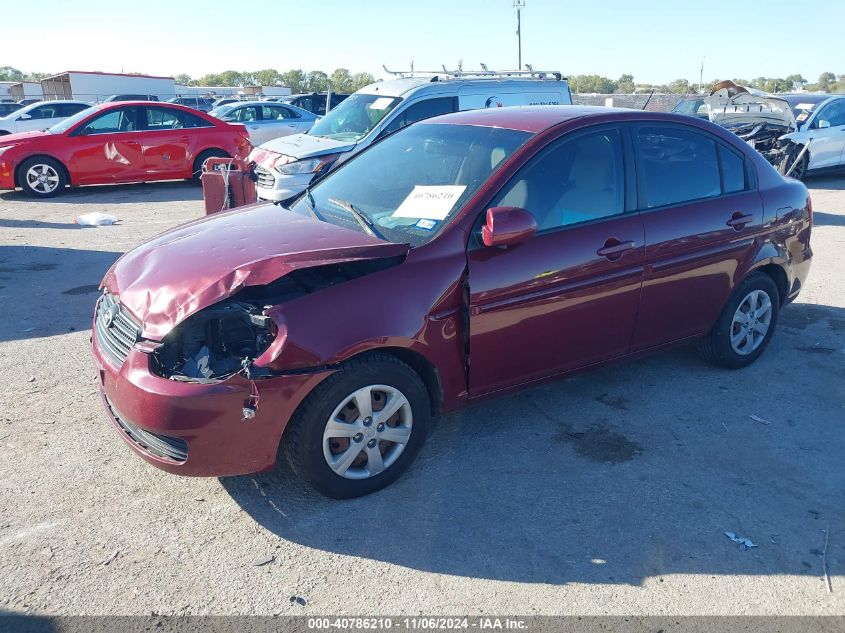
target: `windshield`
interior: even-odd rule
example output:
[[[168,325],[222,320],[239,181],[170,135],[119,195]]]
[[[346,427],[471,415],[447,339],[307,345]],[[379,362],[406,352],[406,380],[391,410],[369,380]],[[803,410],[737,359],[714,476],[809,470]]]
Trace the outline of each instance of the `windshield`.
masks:
[[[705,104],[704,99],[685,99],[678,103],[673,110],[673,112],[683,114],[692,115],[696,115],[703,109]]]
[[[346,99],[334,108],[312,127],[308,134],[343,141],[357,141],[365,136],[400,102],[401,98],[356,93]]]
[[[386,138],[327,177],[292,205],[294,211],[311,214],[324,221],[371,233],[388,241],[418,246],[427,242],[454,218],[463,205],[489,178],[532,135],[526,132],[488,127],[440,124],[416,124]]]
[[[798,123],[805,121],[821,102],[825,101],[831,96],[826,94],[824,95],[789,95],[783,97],[789,104]]]
[[[59,134],[63,133],[98,110],[98,108],[94,106],[85,109],[47,129],[50,132],[54,134]]]

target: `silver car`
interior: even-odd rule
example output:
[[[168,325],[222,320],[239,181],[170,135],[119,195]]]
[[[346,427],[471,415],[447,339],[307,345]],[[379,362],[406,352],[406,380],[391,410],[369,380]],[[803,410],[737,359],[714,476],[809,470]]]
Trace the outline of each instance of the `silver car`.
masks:
[[[255,146],[280,137],[308,132],[319,117],[311,112],[294,106],[265,101],[247,101],[222,105],[212,110],[209,114],[228,122],[243,123],[247,128],[251,143]]]
[[[801,178],[808,172],[817,172],[840,169],[845,166],[845,95],[837,95],[806,93],[802,94],[781,95],[791,106],[797,125],[797,131],[784,136],[803,145],[809,144],[808,150],[793,170],[792,176]]]

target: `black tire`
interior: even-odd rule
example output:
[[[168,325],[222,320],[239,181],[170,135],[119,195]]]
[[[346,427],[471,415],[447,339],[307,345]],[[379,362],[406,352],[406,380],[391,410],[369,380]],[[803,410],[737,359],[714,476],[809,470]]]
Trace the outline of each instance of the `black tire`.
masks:
[[[206,159],[214,157],[217,158],[230,158],[229,154],[222,150],[212,149],[201,152],[193,163],[191,180],[199,182],[202,172],[202,167]]]
[[[294,473],[325,496],[338,499],[358,497],[380,490],[400,477],[417,455],[425,440],[430,423],[431,407],[426,387],[413,369],[393,356],[374,353],[345,363],[332,375],[316,387],[306,398],[288,425],[282,443],[283,452]],[[412,421],[410,437],[394,462],[381,472],[363,479],[350,479],[337,474],[327,463],[323,450],[324,433],[328,420],[336,408],[354,392],[370,385],[385,385],[399,390],[407,399],[411,409]],[[350,448],[354,440],[349,439]]]
[[[67,174],[63,165],[57,160],[47,157],[36,157],[23,160],[17,171],[17,181],[25,194],[39,198],[50,198],[62,192],[68,183]],[[39,171],[47,176],[44,182],[31,182],[29,175],[32,169]]]
[[[763,353],[770,342],[776,328],[780,306],[780,296],[776,283],[766,273],[756,272],[746,278],[737,288],[723,309],[712,330],[699,342],[698,349],[703,359],[712,364],[729,369],[739,369],[750,365]],[[735,351],[731,343],[731,337],[734,316],[740,305],[752,291],[761,291],[767,294],[771,304],[771,315],[768,328],[763,339],[753,351],[744,355]]]
[[[809,152],[804,152],[800,159],[793,169],[789,176],[798,180],[802,180],[806,177],[809,161]],[[780,173],[785,175],[788,170],[790,169],[803,148],[797,148],[797,151],[791,153],[783,160],[779,170]]]

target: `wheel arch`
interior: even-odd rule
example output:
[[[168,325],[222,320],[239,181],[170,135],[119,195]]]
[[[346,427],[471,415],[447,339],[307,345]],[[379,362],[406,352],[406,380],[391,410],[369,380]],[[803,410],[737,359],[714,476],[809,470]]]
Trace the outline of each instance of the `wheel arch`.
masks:
[[[749,271],[749,275],[759,272],[768,275],[774,282],[778,290],[779,296],[779,304],[782,308],[787,299],[789,291],[789,281],[785,269],[779,264],[771,262],[756,267]]]
[[[380,354],[392,356],[410,366],[423,382],[428,393],[432,417],[438,416],[442,410],[443,396],[443,389],[439,371],[435,365],[421,353],[409,348],[388,346],[373,348],[356,354],[347,358],[343,362],[364,358],[369,355]]]
[[[70,171],[61,159],[53,155],[45,153],[36,153],[26,156],[21,159],[16,166],[14,172],[14,185],[20,187],[21,169],[24,163],[32,159],[45,158],[56,162],[60,166],[69,185],[73,184],[72,181]]]

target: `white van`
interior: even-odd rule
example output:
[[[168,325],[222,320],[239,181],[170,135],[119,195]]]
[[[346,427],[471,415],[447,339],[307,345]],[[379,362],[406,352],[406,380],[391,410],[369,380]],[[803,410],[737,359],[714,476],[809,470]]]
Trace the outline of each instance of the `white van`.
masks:
[[[414,76],[374,83],[354,93],[315,124],[307,133],[288,136],[270,141],[253,150],[249,158],[255,169],[257,196],[263,200],[280,201],[290,199],[305,190],[314,178],[325,173],[335,165],[358,153],[379,139],[407,125],[426,118],[457,111],[495,107],[542,105],[572,105],[568,83],[559,72],[532,72],[518,73],[453,73],[422,77]]]

